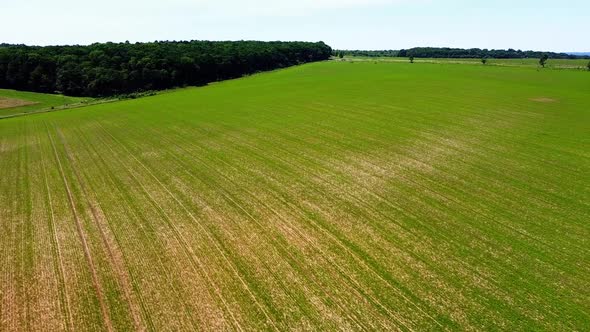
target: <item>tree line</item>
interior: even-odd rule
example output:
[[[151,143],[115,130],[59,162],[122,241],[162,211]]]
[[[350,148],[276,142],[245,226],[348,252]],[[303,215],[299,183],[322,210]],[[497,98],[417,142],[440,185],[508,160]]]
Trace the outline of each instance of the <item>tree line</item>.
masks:
[[[334,50],[334,56],[348,56],[369,57],[397,57],[400,50]]]
[[[498,59],[521,58],[540,58],[545,54],[551,59],[569,59],[590,58],[589,56],[580,56],[563,53],[530,51],[526,51],[510,49],[506,50],[493,50],[474,48],[470,49],[450,48],[420,47],[415,48],[396,50],[380,50],[374,51],[352,50],[334,50],[335,55],[341,54],[351,56],[378,57],[408,57],[412,56],[418,58],[494,58]]]
[[[305,42],[211,41],[160,41],[148,43],[98,43],[86,46],[35,46],[0,44],[0,88],[4,88],[49,93],[59,92],[67,95],[99,97],[184,86],[203,85],[210,82],[239,77],[253,73],[281,68],[298,64],[329,59],[333,50],[323,42],[312,43]]]

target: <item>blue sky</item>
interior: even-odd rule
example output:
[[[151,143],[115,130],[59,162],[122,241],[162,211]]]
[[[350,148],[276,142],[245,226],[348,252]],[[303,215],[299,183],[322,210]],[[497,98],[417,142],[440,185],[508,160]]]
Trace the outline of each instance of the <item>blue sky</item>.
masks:
[[[554,51],[590,51],[588,36],[590,29],[590,1],[572,0],[511,0],[468,1],[464,0],[305,0],[293,1],[271,0],[100,0],[0,0],[0,42],[42,45],[57,44],[86,44],[94,42],[207,39],[212,40],[289,40],[324,41],[335,48],[358,49],[397,49],[418,46],[433,46],[528,49]]]

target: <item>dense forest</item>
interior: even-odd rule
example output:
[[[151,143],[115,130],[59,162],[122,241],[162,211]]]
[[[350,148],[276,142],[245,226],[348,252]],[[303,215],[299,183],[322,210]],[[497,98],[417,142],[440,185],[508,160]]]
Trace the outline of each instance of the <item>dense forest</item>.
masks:
[[[164,41],[149,43],[99,43],[86,46],[50,46],[46,47],[0,44],[0,88],[5,88],[41,92],[60,92],[67,95],[78,96],[106,96],[151,90],[158,90],[180,86],[201,85],[214,81],[235,78],[252,73],[280,68],[303,63],[328,59],[332,53],[332,49],[322,42],[315,43],[303,42],[269,42],[247,41],[223,42],[201,41],[185,41],[177,42]]]
[[[475,48],[471,49],[447,48],[418,47],[409,49],[395,50],[364,51],[360,50],[336,50],[335,54],[343,53],[343,55],[373,57],[408,57],[413,56],[419,58],[492,58],[500,59],[515,58],[539,58],[545,53],[551,59],[565,59],[590,58],[587,56],[580,56],[563,53],[528,51],[510,49],[506,50],[492,50]]]

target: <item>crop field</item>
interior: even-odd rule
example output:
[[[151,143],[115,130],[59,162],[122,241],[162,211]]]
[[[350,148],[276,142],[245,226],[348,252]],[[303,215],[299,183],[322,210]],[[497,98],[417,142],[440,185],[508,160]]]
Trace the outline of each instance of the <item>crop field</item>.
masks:
[[[57,108],[64,107],[64,105],[78,104],[88,99],[57,95],[18,91],[14,90],[0,89],[0,118],[12,116],[19,114],[23,114],[50,110],[52,107]]]
[[[0,331],[231,330],[480,330],[589,331],[590,322],[590,73],[576,70],[539,70],[527,67],[477,66],[447,64],[332,61],[312,64],[139,99],[0,120]]]

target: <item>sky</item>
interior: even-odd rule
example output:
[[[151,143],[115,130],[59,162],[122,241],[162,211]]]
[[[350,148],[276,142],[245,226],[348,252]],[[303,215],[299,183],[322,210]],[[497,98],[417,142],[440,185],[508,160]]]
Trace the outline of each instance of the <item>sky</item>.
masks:
[[[99,0],[0,0],[0,43],[14,43],[36,45],[89,44],[95,42],[153,41],[158,40],[281,40],[322,41],[337,49],[399,49],[420,46],[537,50],[548,51],[590,51],[588,36],[590,29],[590,0],[487,0],[292,0]]]

